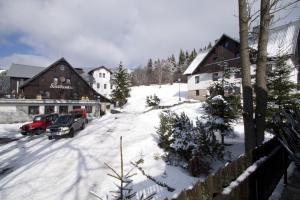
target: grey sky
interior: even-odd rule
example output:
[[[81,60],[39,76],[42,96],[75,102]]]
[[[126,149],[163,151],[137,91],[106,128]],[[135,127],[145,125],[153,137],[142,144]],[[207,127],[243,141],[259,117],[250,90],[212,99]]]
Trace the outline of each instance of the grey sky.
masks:
[[[0,47],[9,49],[8,45],[2,45],[14,39],[16,51],[0,57],[0,65],[7,66],[12,62],[39,65],[48,65],[63,56],[72,64],[79,67],[92,67],[101,65],[116,66],[121,60],[130,68],[146,64],[148,58],[164,58],[174,53],[176,57],[180,48],[190,50],[194,48],[198,49],[220,37],[223,32],[237,39],[238,35],[238,4],[237,0],[147,0],[47,0],[0,0]],[[299,17],[299,12],[293,12],[289,19]],[[31,47],[27,50],[19,51],[23,46]],[[12,51],[4,48],[4,53]]]

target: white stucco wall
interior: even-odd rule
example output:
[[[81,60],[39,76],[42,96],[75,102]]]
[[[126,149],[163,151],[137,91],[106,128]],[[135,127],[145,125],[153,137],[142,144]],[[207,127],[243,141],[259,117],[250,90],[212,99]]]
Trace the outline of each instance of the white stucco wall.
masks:
[[[106,96],[106,97],[110,97],[111,91],[111,73],[105,69],[103,68],[102,68],[95,70],[93,73],[93,77],[95,81],[95,82],[92,87],[100,94]],[[97,83],[100,84],[100,88],[97,88]],[[106,84],[106,89],[104,88],[104,84]],[[101,78],[99,75],[101,72]],[[105,74],[105,77],[103,77],[103,74]]]

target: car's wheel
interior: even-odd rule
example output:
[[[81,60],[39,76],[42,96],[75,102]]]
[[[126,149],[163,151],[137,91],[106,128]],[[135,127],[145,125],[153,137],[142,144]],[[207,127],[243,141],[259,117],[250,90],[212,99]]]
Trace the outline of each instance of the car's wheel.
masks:
[[[69,133],[69,137],[72,137],[70,138],[74,137],[74,130],[72,128]]]
[[[27,132],[22,132],[20,133],[24,136],[27,136]]]
[[[48,139],[51,140],[54,138],[52,136],[48,136]]]
[[[37,135],[39,135],[43,133],[45,131],[42,129],[36,129],[35,131],[34,129],[34,134]]]
[[[82,123],[81,129],[82,131],[85,127],[85,123]]]

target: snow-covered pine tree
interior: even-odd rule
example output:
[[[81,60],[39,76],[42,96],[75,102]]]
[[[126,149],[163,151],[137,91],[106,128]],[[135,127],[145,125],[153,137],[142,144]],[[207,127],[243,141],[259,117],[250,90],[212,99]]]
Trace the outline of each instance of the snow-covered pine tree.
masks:
[[[267,121],[270,123],[272,120],[272,116],[281,109],[286,108],[290,108],[298,101],[293,101],[299,94],[295,93],[296,87],[297,89],[297,84],[293,82],[290,78],[291,78],[291,74],[293,70],[291,66],[288,63],[288,56],[281,53],[280,49],[278,55],[274,61],[274,65],[271,65],[272,69],[270,68],[267,73],[268,88],[268,92],[267,115]]]
[[[175,116],[172,129],[172,139],[171,148],[173,148],[175,152],[187,161],[192,157],[192,152],[195,147],[193,135],[193,124],[192,122],[184,112],[183,112],[179,115],[175,114]]]
[[[129,95],[130,90],[129,85],[130,87],[129,74],[127,73],[127,69],[123,67],[122,62],[120,62],[120,64],[117,70],[114,75],[113,79],[113,83],[115,87],[112,91],[111,97],[112,95],[112,99],[117,105],[117,106],[121,107],[127,103],[127,98],[130,97],[130,93]]]
[[[160,117],[160,123],[158,128],[157,129],[156,133],[157,133],[159,137],[159,141],[158,145],[167,152],[170,152],[171,150],[171,143],[173,142],[172,137],[172,130],[174,122],[174,113],[173,113],[168,110],[163,112],[162,112],[159,117]]]

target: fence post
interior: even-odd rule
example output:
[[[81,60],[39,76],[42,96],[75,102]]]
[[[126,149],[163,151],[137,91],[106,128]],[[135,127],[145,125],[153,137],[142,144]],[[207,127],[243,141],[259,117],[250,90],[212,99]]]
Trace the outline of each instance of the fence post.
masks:
[[[283,154],[283,158],[284,172],[284,184],[287,185],[288,184],[287,181],[287,157],[286,152],[283,148],[282,150]]]

